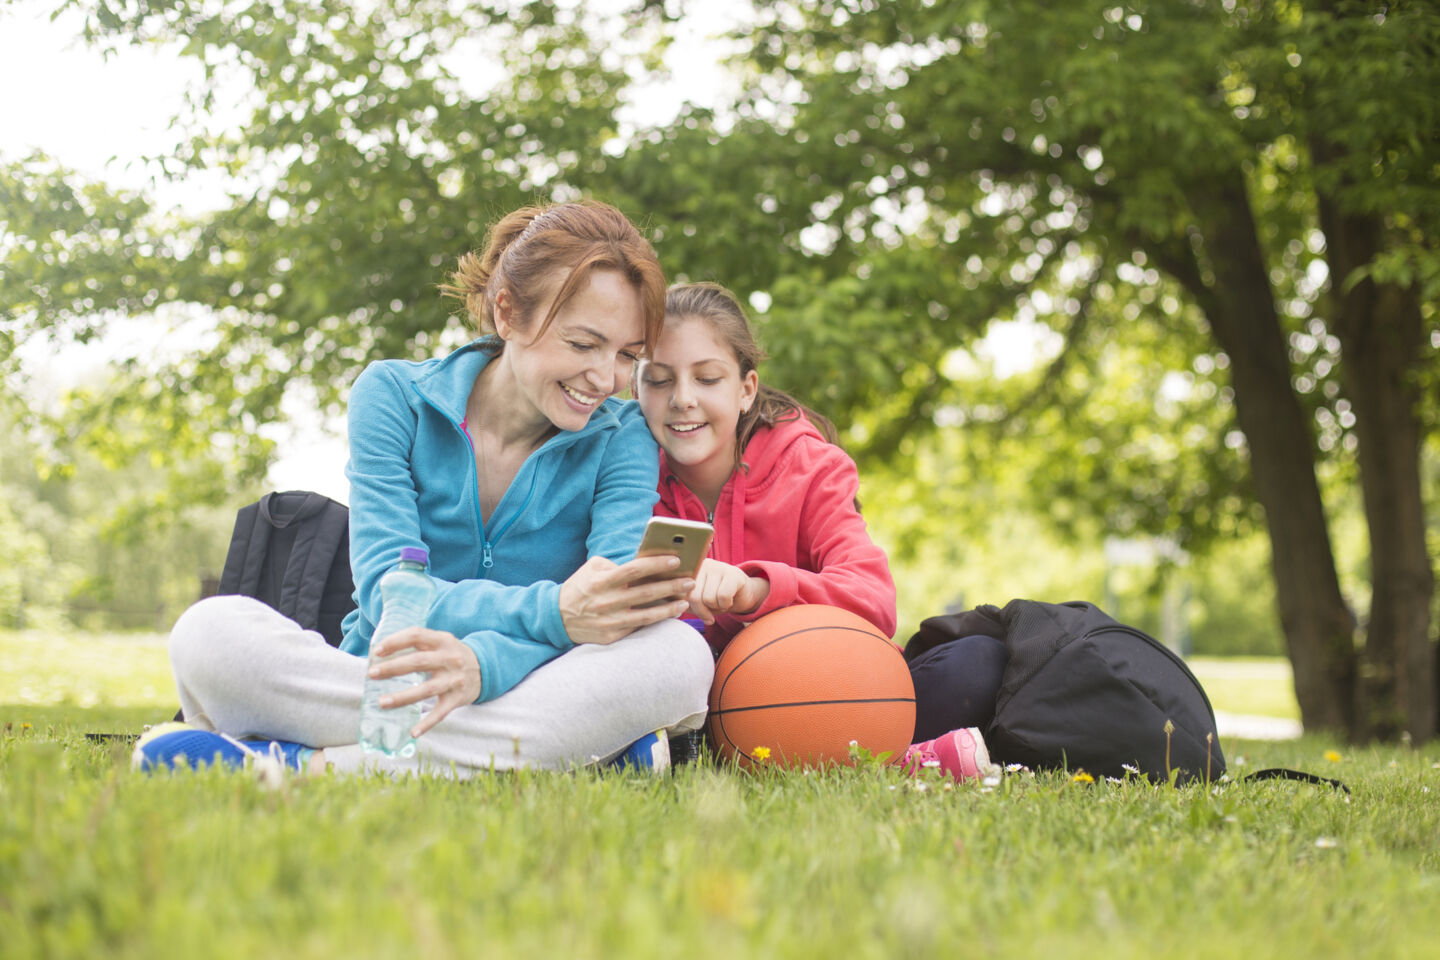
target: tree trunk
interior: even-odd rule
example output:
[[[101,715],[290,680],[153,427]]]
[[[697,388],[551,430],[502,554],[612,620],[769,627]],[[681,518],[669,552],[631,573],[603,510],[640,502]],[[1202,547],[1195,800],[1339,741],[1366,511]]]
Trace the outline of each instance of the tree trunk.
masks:
[[[1344,213],[1335,198],[1321,195],[1319,208],[1331,277],[1333,312],[1330,323],[1341,342],[1341,375],[1354,412],[1362,491],[1370,544],[1372,599],[1365,646],[1360,719],[1368,734],[1390,741],[1407,731],[1416,743],[1429,739],[1436,732],[1435,647],[1430,638],[1430,614],[1435,581],[1427,547],[1421,471],[1422,426],[1419,419],[1420,391],[1416,368],[1424,347],[1424,326],[1415,292],[1365,279],[1346,291],[1345,281],[1355,269],[1370,263],[1383,244],[1383,226],[1374,217]],[[1326,143],[1312,146],[1318,162],[1326,159]]]
[[[1341,593],[1315,468],[1316,452],[1312,426],[1293,391],[1287,345],[1275,307],[1242,172],[1237,169],[1201,188],[1191,199],[1203,233],[1201,257],[1214,276],[1206,277],[1204,267],[1191,260],[1179,274],[1204,310],[1216,338],[1230,359],[1237,420],[1247,439],[1252,475],[1268,526],[1280,618],[1294,672],[1295,690],[1305,728],[1356,735],[1356,693],[1357,661],[1354,618]]]

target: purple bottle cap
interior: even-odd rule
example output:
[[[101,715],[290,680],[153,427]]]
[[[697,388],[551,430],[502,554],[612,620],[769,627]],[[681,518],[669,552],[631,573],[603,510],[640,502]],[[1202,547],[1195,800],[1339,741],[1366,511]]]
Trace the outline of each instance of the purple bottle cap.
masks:
[[[400,562],[417,562],[423,564],[428,564],[428,552],[425,548],[405,547],[400,552]]]

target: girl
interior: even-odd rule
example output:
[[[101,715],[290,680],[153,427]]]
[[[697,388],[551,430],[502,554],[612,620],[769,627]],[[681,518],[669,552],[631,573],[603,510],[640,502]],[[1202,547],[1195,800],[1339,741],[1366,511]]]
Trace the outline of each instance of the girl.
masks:
[[[884,552],[870,541],[856,505],[858,474],[853,461],[836,445],[833,425],[779,390],[759,383],[756,367],[762,356],[738,301],[723,286],[703,283],[673,286],[667,293],[664,329],[650,359],[641,365],[637,395],[651,432],[661,447],[658,515],[709,521],[717,530],[690,597],[690,612],[707,624],[706,637],[717,651],[749,622],[782,607],[800,603],[829,604],[853,611],[890,635],[896,628],[896,593]]]
[[[636,584],[672,568],[673,558],[632,559],[656,496],[656,450],[641,418],[610,397],[628,384],[636,360],[655,344],[663,321],[663,276],[652,249],[623,215],[604,204],[576,203],[513,212],[493,227],[484,254],[463,256],[447,292],[463,299],[482,337],[441,360],[375,362],[356,380],[350,399],[351,552],[358,608],[346,618],[340,650],[250,597],[213,597],[187,610],[171,633],[171,659],[188,728],[143,740],[136,759],[143,766],[214,758],[236,764],[255,751],[278,753],[295,768],[476,770],[525,766],[562,768],[611,757],[656,730],[694,731],[703,720],[713,662],[702,640],[677,620],[694,581],[679,578]],[[396,633],[373,645],[377,657],[408,650],[370,671],[380,677],[426,671],[430,679],[382,704],[392,706],[439,698],[414,730],[420,751],[411,761],[365,754],[356,743],[363,682],[381,602],[377,583],[404,547],[427,547],[438,593],[425,627]],[[245,745],[211,731],[261,741]]]
[[[717,652],[748,623],[785,606],[804,603],[830,604],[862,616],[890,636],[896,629],[896,592],[884,552],[871,541],[857,508],[858,476],[855,464],[836,444],[834,426],[783,392],[759,382],[756,368],[762,356],[739,302],[729,291],[713,283],[672,286],[666,295],[665,326],[650,358],[641,364],[636,391],[649,428],[661,448],[658,515],[708,521],[716,527],[710,555],[702,565],[689,598],[690,612],[706,624],[705,635]],[[976,728],[954,730],[913,745],[904,760],[911,770],[933,763],[961,780],[995,772]]]

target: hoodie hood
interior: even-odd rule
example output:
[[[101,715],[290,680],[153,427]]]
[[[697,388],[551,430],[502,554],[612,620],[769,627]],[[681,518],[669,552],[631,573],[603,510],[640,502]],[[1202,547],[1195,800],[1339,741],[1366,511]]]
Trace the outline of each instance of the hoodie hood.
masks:
[[[739,505],[752,502],[763,496],[786,473],[781,467],[796,445],[814,442],[828,443],[816,427],[802,415],[759,430],[753,435],[744,453],[741,466],[734,471],[722,491],[716,513],[720,512],[719,504]],[[667,515],[707,521],[707,512],[699,500],[670,469],[663,448],[659,454],[660,486],[660,501]],[[743,506],[740,519],[743,524]]]
[[[743,466],[734,471],[721,492],[711,517],[698,497],[669,469],[661,452],[658,515],[711,522],[716,530],[708,556],[770,581],[770,593],[759,608],[741,616],[722,614],[705,631],[707,639],[718,650],[748,623],[782,607],[803,603],[830,604],[863,616],[888,635],[895,631],[895,590],[884,552],[873,544],[854,505],[859,483],[855,465],[840,447],[828,442],[808,420],[797,418],[757,431],[747,446]]]

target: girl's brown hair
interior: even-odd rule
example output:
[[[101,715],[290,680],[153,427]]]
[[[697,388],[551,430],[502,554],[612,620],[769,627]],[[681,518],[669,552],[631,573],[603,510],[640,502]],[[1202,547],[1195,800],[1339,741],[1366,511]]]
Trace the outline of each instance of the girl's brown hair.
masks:
[[[490,227],[484,251],[462,254],[448,284],[441,285],[443,294],[462,300],[480,335],[495,334],[494,312],[496,297],[502,289],[509,294],[520,329],[528,328],[540,303],[554,291],[553,301],[535,336],[543,334],[559,311],[578,291],[593,270],[614,270],[637,289],[642,304],[645,352],[652,350],[664,323],[665,276],[651,245],[618,209],[598,201],[583,201],[539,207],[523,207],[507,215]],[[560,271],[567,271],[557,287],[555,275]]]
[[[765,355],[755,339],[745,312],[732,292],[718,284],[702,282],[673,285],[665,294],[665,321],[670,324],[693,318],[705,321],[732,350],[739,365],[741,379],[756,368]],[[736,426],[736,467],[742,464],[744,450],[757,430],[803,417],[811,422],[829,443],[838,443],[838,434],[833,424],[786,393],[762,383],[749,410],[741,413]]]

